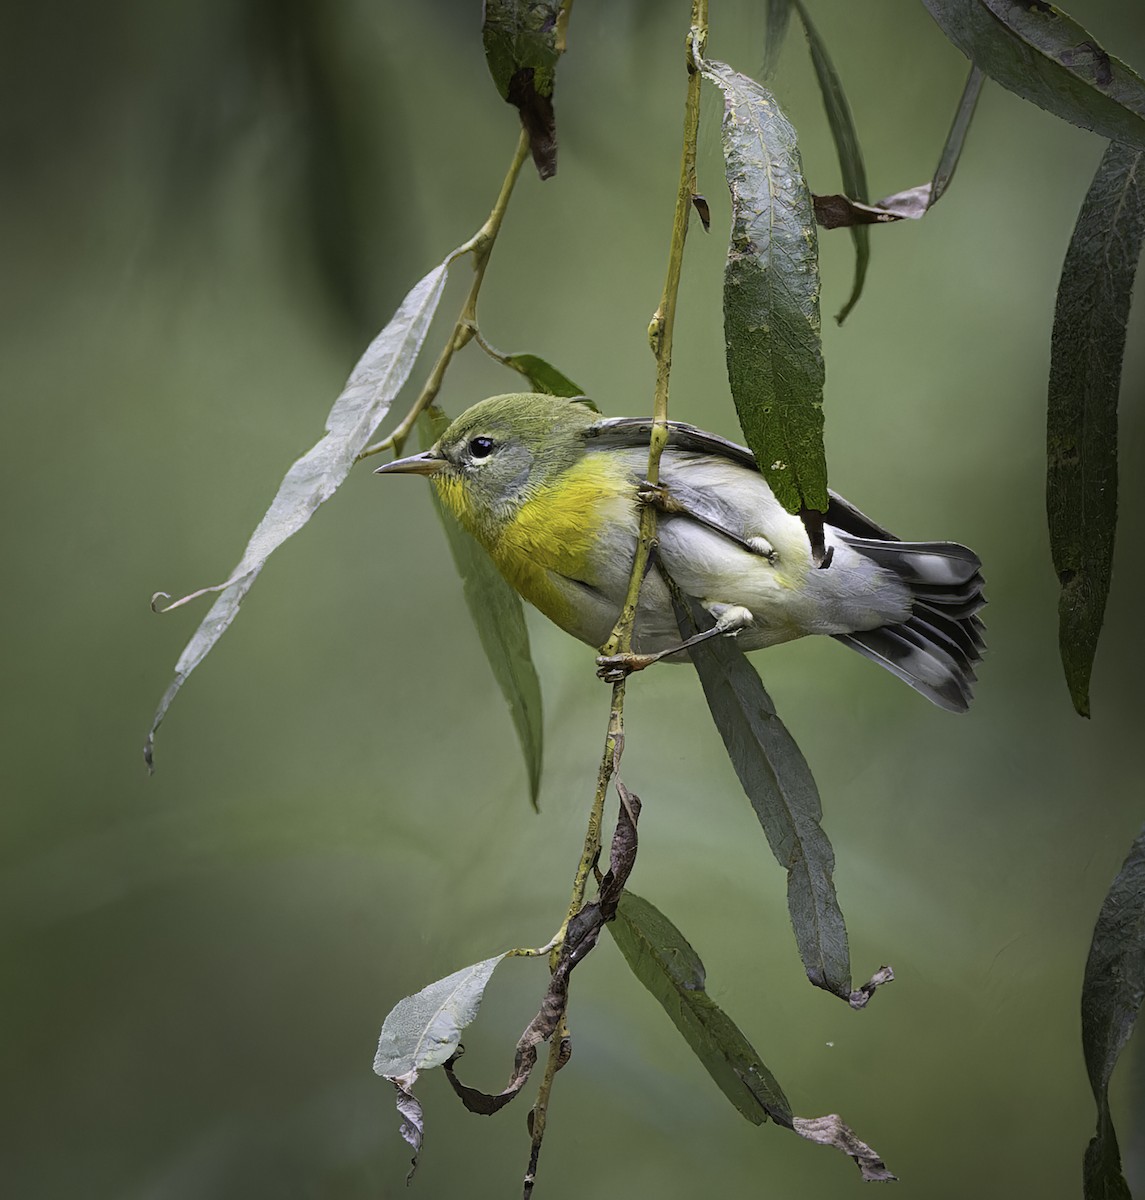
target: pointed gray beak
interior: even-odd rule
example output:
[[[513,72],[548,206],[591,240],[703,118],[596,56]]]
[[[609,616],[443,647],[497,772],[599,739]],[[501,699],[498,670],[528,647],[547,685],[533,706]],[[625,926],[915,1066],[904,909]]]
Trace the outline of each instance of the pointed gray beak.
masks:
[[[446,466],[446,460],[432,449],[423,453],[392,461],[375,469],[374,473],[378,474],[393,473],[409,473],[429,476],[435,474]]]

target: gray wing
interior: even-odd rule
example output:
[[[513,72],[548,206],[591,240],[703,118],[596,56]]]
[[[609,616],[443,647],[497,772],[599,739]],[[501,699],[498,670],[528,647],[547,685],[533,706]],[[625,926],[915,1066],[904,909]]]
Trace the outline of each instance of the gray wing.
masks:
[[[757,459],[748,448],[685,423],[668,421],[668,446],[675,449],[723,457],[757,471]],[[583,434],[590,449],[625,449],[648,447],[653,422],[644,418],[612,418],[596,422],[585,429]],[[829,504],[824,523],[855,537],[890,541],[898,540],[895,536],[872,520],[834,491],[828,490]],[[720,514],[713,512],[711,521],[701,512],[695,512],[696,518],[741,542],[742,538],[734,533],[735,525],[725,529],[720,523]],[[696,494],[689,499],[689,508],[702,493],[689,489]]]

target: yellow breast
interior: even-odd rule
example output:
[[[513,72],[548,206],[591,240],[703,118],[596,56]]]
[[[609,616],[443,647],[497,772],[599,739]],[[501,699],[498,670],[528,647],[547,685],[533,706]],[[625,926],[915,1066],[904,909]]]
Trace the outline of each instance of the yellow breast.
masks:
[[[555,575],[597,586],[600,581],[601,540],[606,521],[615,521],[617,500],[634,499],[634,488],[627,464],[605,454],[588,454],[548,483],[535,488],[510,520],[492,530],[474,521],[457,484],[441,489],[444,501],[483,544],[508,582],[526,599],[557,624],[575,633],[578,623],[568,587],[559,588],[551,577]]]

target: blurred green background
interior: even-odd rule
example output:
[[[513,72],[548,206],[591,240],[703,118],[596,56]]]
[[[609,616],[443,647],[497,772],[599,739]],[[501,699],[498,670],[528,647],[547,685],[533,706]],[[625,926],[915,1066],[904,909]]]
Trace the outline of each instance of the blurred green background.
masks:
[[[533,646],[545,687],[547,760],[540,816],[532,815],[511,725],[471,629],[424,483],[359,472],[268,565],[236,624],[179,696],[158,739],[157,776],[148,780],[139,750],[153,709],[202,610],[153,617],[147,598],[224,579],[288,464],[319,437],[326,411],[361,349],[413,282],[484,220],[516,143],[516,119],[486,76],[478,4],[212,0],[5,5],[0,76],[5,529],[2,867],[5,1194],[20,1198],[385,1197],[407,1194],[391,1090],[369,1070],[380,1020],[397,999],[467,963],[550,936],[564,911],[608,713],[589,650],[536,619]],[[1044,522],[1044,409],[1054,291],[1069,232],[1104,144],[988,84],[953,188],[927,219],[874,230],[868,292],[844,328],[832,321],[851,284],[847,234],[822,235],[828,450],[833,486],[904,537],[964,540],[986,563],[990,652],[971,714],[954,719],[834,642],[785,645],[755,660],[821,785],[858,977],[889,961],[899,979],[860,1014],[805,983],[786,918],[784,880],[738,787],[691,671],[659,668],[630,685],[624,779],[645,801],[635,888],[674,917],[707,962],[711,993],[749,1034],[803,1116],[839,1111],[920,1197],[1075,1197],[1094,1114],[1079,1050],[1078,991],[1095,914],[1145,814],[1140,775],[1145,422],[1145,303],[1133,313],[1123,387],[1121,520],[1115,576],[1088,724],[1073,715],[1056,657],[1056,591]],[[578,2],[557,83],[560,173],[548,184],[524,173],[481,294],[482,330],[497,347],[544,354],[615,415],[647,413],[654,379],[644,332],[662,283],[678,160],[687,4]],[[574,1060],[558,1081],[537,1195],[558,1200],[601,1186],[620,1196],[846,1196],[864,1185],[844,1156],[740,1120],[605,938],[573,985]],[[811,0],[855,112],[876,197],[924,181],[932,171],[967,69],[918,2]],[[689,238],[673,376],[673,415],[735,436],[723,360],[720,284],[727,220],[715,93],[705,91],[700,170],[714,229]],[[527,1156],[524,1098],[492,1121],[463,1113],[437,1073],[421,1081],[429,1131],[414,1193],[429,1197],[516,1195]],[[469,1081],[497,1089],[545,984],[539,963],[507,962],[466,1040]],[[836,190],[839,177],[803,39],[794,26],[777,80],[816,191]],[[757,73],[765,40],[762,4],[714,5],[710,54]],[[1070,10],[1118,56],[1145,66],[1145,25],[1134,5],[1078,0]],[[1116,1111],[1131,1178],[1145,1190],[1144,1089],[1127,1061],[1115,1079]],[[452,413],[517,381],[471,346],[451,368],[442,400]],[[468,286],[459,267],[402,411]]]

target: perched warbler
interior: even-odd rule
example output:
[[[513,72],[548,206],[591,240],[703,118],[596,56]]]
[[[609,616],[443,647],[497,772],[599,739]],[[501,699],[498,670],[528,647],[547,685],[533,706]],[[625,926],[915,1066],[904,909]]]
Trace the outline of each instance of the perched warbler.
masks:
[[[747,449],[688,425],[670,421],[657,490],[645,483],[651,422],[647,419],[603,419],[584,402],[527,393],[491,397],[463,412],[428,451],[383,465],[376,472],[428,475],[446,507],[485,548],[509,584],[557,625],[595,648],[607,641],[624,601],[635,553],[641,503],[658,506],[658,560],[682,592],[700,601],[716,621],[714,632],[735,634],[744,650],[766,647],[811,634],[829,634],[893,673],[940,707],[965,712],[983,647],[980,560],[968,548],[950,542],[901,542],[833,492],[825,515],[823,567],[814,564],[805,525],[780,505]],[[633,642],[634,651],[686,662],[668,588],[657,569],[642,584]]]

